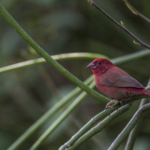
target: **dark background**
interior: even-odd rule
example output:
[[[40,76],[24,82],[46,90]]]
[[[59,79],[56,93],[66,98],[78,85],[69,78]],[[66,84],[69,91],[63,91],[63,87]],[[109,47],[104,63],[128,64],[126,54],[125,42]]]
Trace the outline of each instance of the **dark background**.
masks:
[[[110,58],[114,58],[135,52],[146,49],[133,44],[132,38],[122,30],[115,25],[108,19],[85,0],[35,0],[10,0],[1,0],[2,4],[29,35],[46,51],[51,55],[63,53],[78,52],[89,52],[103,54]],[[7,72],[0,75],[0,149],[4,150],[11,144],[30,126],[62,97],[72,90],[76,86],[54,69],[48,64],[44,64],[25,68],[14,71]],[[66,141],[81,127],[92,117],[104,109],[104,104],[100,103],[91,97],[89,95],[76,109],[53,133],[40,148],[43,150],[55,150]],[[4,19],[1,15],[0,18],[0,67],[35,58],[40,57],[16,32]],[[109,14],[119,22],[123,21],[125,25],[129,30],[146,43],[150,45],[150,24],[144,20],[137,16],[133,15],[121,0],[107,0],[103,1],[97,0],[96,2]],[[130,110],[114,121],[104,130],[93,138],[77,149],[82,150],[87,149],[98,150],[106,150],[112,142],[125,126],[138,107],[140,101],[135,101]],[[147,57],[129,62],[119,66],[139,81],[146,87],[150,74],[150,58]],[[68,60],[66,61],[59,61],[62,65],[82,81],[93,73],[84,67],[92,60]],[[149,150],[150,144],[149,114],[147,113],[143,122],[143,126],[135,144],[134,150]],[[24,150],[28,149],[47,128],[64,110],[63,109],[49,121],[48,121],[23,144],[19,149]],[[135,1],[131,1],[134,7],[147,17],[150,18],[150,1],[146,0]],[[118,149],[122,150],[124,145]]]

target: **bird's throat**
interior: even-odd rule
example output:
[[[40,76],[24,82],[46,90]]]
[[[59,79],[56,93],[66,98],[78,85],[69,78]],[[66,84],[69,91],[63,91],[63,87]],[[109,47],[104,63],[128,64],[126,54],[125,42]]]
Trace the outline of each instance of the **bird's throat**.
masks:
[[[93,68],[92,70],[94,75],[96,76],[100,76],[99,75],[104,73],[110,68],[105,68],[101,69],[97,68]]]

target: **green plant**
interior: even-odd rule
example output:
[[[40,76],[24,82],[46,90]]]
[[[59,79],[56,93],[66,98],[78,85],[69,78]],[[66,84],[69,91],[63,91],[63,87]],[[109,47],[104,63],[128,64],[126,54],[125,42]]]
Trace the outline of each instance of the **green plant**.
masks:
[[[57,111],[65,106],[69,106],[49,127],[39,138],[33,145],[30,149],[33,150],[37,149],[44,141],[47,137],[51,135],[53,131],[57,129],[57,128],[78,105],[88,94],[95,98],[97,100],[101,102],[106,104],[109,100],[108,98],[97,92],[93,89],[95,85],[93,76],[89,77],[84,83],[77,78],[58,63],[56,60],[79,59],[79,58],[86,59],[92,59],[101,57],[108,58],[107,56],[98,54],[90,53],[80,53],[60,54],[55,56],[51,56],[38,45],[19,25],[11,16],[0,3],[0,12],[2,15],[8,22],[20,35],[38,54],[42,56],[42,58],[32,60],[23,62],[0,68],[0,73],[8,72],[9,71],[18,69],[33,65],[39,64],[46,63],[46,62],[50,64],[58,71],[77,86],[73,91],[69,93],[59,101],[46,113],[36,122],[23,134],[20,137],[20,138],[9,147],[8,150],[13,150],[18,149],[21,144],[49,119],[54,115]],[[84,128],[80,131],[78,136],[72,138],[71,143],[70,142],[64,146],[59,149],[69,148],[67,149],[73,149],[81,144],[98,132],[105,128],[107,124],[113,121],[116,117],[129,109],[129,104],[127,104],[122,107],[117,111],[113,112],[110,117],[108,115],[113,111],[109,109],[98,114],[99,117],[93,122]],[[150,110],[149,103],[140,108],[137,113],[118,137],[112,144],[109,149],[116,149],[126,137],[127,135],[135,125],[139,121],[144,109],[145,110]],[[150,52],[149,50],[142,50],[142,51],[131,54],[113,59],[110,60],[116,64],[120,64],[144,57],[149,56]],[[102,122],[102,126],[98,127],[101,123],[94,127],[94,129],[87,132],[93,125],[103,119],[104,118]],[[138,39],[134,38],[141,44],[139,45],[149,48],[149,46]],[[68,104],[71,99],[78,95],[72,103]],[[125,102],[128,103],[136,99],[132,99]],[[89,2],[97,7],[97,5],[91,1]],[[116,109],[120,107],[119,105],[116,105],[115,108]],[[121,28],[125,28],[121,25],[120,26]],[[127,32],[129,31],[125,29]],[[131,36],[134,37],[136,36]]]

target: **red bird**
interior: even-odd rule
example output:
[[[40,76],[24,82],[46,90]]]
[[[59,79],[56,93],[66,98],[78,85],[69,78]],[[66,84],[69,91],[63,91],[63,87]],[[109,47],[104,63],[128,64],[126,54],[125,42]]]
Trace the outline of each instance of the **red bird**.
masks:
[[[117,67],[112,63],[108,60],[101,58],[99,58],[94,60],[85,68],[92,68],[93,74],[95,75],[95,79],[96,87],[103,93],[112,99],[112,101],[107,104],[106,107],[107,108],[113,108],[113,107],[109,105],[115,101],[118,102],[120,102],[128,98],[134,97],[142,95],[146,95],[150,96],[150,91],[146,90],[143,86],[143,85],[129,75],[129,74]]]

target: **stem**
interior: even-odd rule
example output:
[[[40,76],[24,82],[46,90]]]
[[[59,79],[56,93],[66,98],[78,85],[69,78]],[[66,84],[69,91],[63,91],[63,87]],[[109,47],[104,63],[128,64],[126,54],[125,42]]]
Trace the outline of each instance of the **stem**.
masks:
[[[99,10],[108,18],[114,23],[122,29],[128,34],[132,37],[137,41],[139,46],[142,46],[146,48],[150,49],[150,46],[146,44],[139,39],[132,33],[124,26],[120,24],[109,15],[102,9],[94,2],[92,0],[88,0],[91,2],[88,2],[94,6]]]
[[[78,59],[89,59],[102,58],[106,58],[106,56],[100,54],[90,53],[67,53],[65,54],[53,55],[52,58],[56,60],[61,60]],[[3,73],[14,70],[26,67],[39,64],[47,63],[47,61],[43,58],[37,58],[39,59],[30,60],[22,62],[7,66],[0,68],[0,73]],[[140,58],[145,57],[150,55],[150,51],[148,50],[143,50],[138,52],[137,52],[120,57],[113,59],[111,59],[112,62],[117,65],[117,64],[121,64],[126,62]],[[84,54],[84,56],[82,55]]]
[[[123,56],[113,59],[110,59],[112,60],[110,61],[116,65],[131,61],[132,60],[138,59],[144,57],[150,56],[150,50],[144,50],[142,51],[141,51],[130,54]]]
[[[112,113],[111,116],[106,117],[103,121],[99,122],[95,127],[90,130],[75,142],[74,145],[67,149],[68,150],[72,150],[74,149],[90,138],[99,132],[103,130],[101,129],[103,129],[110,123],[120,115],[126,111],[130,108],[130,105],[128,104],[124,106],[120,109],[119,110]]]
[[[31,126],[13,143],[8,149],[9,150],[14,150],[18,148],[26,139],[30,136],[43,124],[53,115],[57,112],[69,101],[80,92],[81,92],[81,89],[77,87],[78,88],[76,88],[73,90],[63,98],[51,108],[39,119]],[[84,83],[88,85],[89,84],[94,80],[94,76],[93,75],[89,77]]]
[[[81,81],[73,75],[63,67],[56,61],[46,52],[27,34],[19,25],[6,10],[0,3],[0,12],[2,15],[8,22],[20,35],[34,50],[38,53],[49,63],[57,70],[68,79],[83,90],[96,99],[101,101],[101,102],[105,103],[109,102],[109,99],[106,97],[100,94],[92,89],[91,89],[87,86]]]
[[[87,95],[87,94],[86,92],[82,92],[71,104],[62,114],[63,115],[60,115],[56,121],[43,133],[40,137],[33,145],[30,149],[30,150],[34,150],[38,148],[45,139],[56,129],[59,124],[60,126],[60,122],[61,124],[63,120],[75,109],[78,104],[79,106],[80,101],[81,103],[82,101]],[[92,88],[95,86],[95,81],[93,81],[90,85],[89,87]]]
[[[79,139],[82,135],[82,137],[86,135],[83,134],[88,131],[91,127],[97,123],[103,118],[105,117],[113,111],[112,109],[109,109],[105,110],[100,113],[94,117],[79,130],[72,138],[59,148],[59,150],[66,150],[64,149],[68,148],[73,145],[76,141],[79,142],[77,141],[81,139]],[[140,98],[144,96],[138,96],[140,97],[131,98],[126,100],[122,102],[123,104],[124,105],[132,102],[139,99]],[[114,110],[118,109],[120,106],[119,104],[115,104],[117,105],[113,105]],[[145,88],[148,89],[150,89],[150,87]],[[122,109],[122,108],[123,107],[119,108]],[[84,142],[83,140],[82,142]]]
[[[137,136],[142,124],[143,119],[142,118],[138,124],[136,124],[136,125],[132,130],[129,135],[125,148],[125,150],[132,150]],[[149,99],[145,98],[143,100],[142,98],[139,108],[140,108],[148,102],[148,100]],[[147,86],[149,86],[150,84],[150,79],[149,81]]]
[[[128,137],[128,139],[126,145],[125,150],[133,150],[134,143],[138,133],[142,124],[143,119],[141,119],[135,126],[130,133]]]
[[[131,10],[133,14],[140,16],[140,17],[150,23],[150,20],[138,11],[126,0],[123,0],[128,8],[130,9],[128,10]]]
[[[92,53],[67,53],[65,54],[54,55],[51,57],[55,60],[68,60],[72,59],[70,60],[75,59],[91,59],[100,58],[104,58],[109,59],[105,56],[100,54]],[[0,68],[0,73],[4,73],[10,71],[22,68],[35,65],[40,64],[46,63],[46,60],[43,58],[37,58],[39,59],[30,60],[22,62],[7,66]]]
[[[113,112],[113,110],[111,109],[106,109],[108,110],[104,110],[95,116],[82,127],[76,134],[72,136],[73,137],[58,149],[60,150],[64,150],[69,147],[73,145],[78,139],[79,141],[79,139],[83,134],[83,137],[85,133],[91,128],[92,128],[92,126],[99,122],[99,121],[109,115],[109,114]],[[120,105],[116,105],[115,107],[114,105],[114,110],[118,109]]]
[[[132,129],[139,121],[142,116],[143,112],[145,112],[149,110],[150,110],[150,103],[147,104],[143,106],[138,110],[137,111],[129,122],[123,130],[117,137],[108,149],[109,150],[116,150],[120,145]]]

